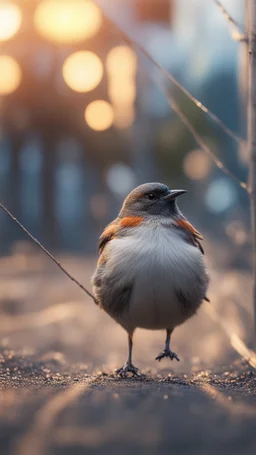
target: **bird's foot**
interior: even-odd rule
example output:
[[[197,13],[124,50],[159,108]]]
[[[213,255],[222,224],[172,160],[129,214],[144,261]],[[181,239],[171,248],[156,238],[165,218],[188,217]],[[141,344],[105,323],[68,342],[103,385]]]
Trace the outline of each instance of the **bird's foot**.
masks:
[[[115,371],[116,374],[123,378],[126,377],[128,373],[132,373],[132,375],[136,377],[140,377],[141,375],[138,368],[137,368],[133,365],[130,363],[126,362],[124,366],[120,368]]]
[[[155,360],[161,361],[162,358],[167,357],[171,359],[172,361],[174,358],[178,361],[180,361],[180,360],[177,354],[173,352],[169,349],[166,349],[160,353],[156,358]]]

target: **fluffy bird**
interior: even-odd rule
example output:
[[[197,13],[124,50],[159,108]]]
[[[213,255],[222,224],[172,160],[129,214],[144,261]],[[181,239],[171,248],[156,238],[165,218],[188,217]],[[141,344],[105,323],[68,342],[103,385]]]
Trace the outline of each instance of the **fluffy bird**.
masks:
[[[127,331],[129,351],[127,362],[116,372],[122,376],[126,376],[128,372],[139,376],[139,371],[132,363],[133,334],[136,328],[141,328],[153,330],[166,330],[166,340],[164,350],[155,358],[159,361],[165,357],[178,360],[178,356],[170,348],[171,335],[175,327],[181,324],[196,313],[206,295],[209,279],[203,256],[204,252],[201,244],[202,236],[183,215],[177,205],[176,198],[186,192],[185,190],[172,190],[160,183],[147,183],[137,187],[128,195],[124,202],[118,217],[105,228],[99,240],[99,258],[96,270],[92,278],[94,293],[97,304]]]

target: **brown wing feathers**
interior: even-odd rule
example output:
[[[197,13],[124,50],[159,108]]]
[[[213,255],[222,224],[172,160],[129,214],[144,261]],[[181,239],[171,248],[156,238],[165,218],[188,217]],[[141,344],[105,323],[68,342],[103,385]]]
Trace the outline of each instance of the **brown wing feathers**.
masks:
[[[131,216],[129,217],[125,217],[120,219],[116,219],[106,227],[99,239],[99,253],[102,254],[104,248],[107,243],[115,237],[122,228],[130,228],[138,226],[142,223],[143,219],[144,218],[140,217]]]
[[[203,240],[203,237],[199,231],[190,223],[186,219],[180,218],[180,219],[176,221],[176,225],[180,228],[184,230],[186,232],[191,235],[191,239],[192,238],[195,245],[195,246],[199,248],[202,254],[204,254],[204,251],[202,246],[199,240]]]
[[[104,230],[100,237],[99,242],[99,252],[101,255],[105,246],[110,240],[114,238],[118,230],[119,226],[119,220],[115,220],[109,224]]]
[[[199,231],[190,223],[185,219],[182,218],[178,220],[177,219],[176,223],[178,226],[189,232],[193,235],[193,237],[199,240],[203,240],[203,238]]]
[[[204,254],[204,251],[202,246],[199,240],[203,240],[203,236],[201,234],[197,229],[193,227],[193,225],[186,220],[187,219],[182,219],[177,220],[176,223],[177,226],[182,229],[186,232],[190,234],[195,246],[198,247],[202,254]],[[210,302],[209,298],[206,296],[203,298],[208,302]]]

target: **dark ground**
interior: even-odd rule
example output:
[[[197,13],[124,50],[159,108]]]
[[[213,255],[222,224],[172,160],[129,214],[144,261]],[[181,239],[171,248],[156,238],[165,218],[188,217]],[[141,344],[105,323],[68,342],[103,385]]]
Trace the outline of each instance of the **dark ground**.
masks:
[[[165,360],[158,364],[154,359],[163,346],[164,333],[140,331],[135,336],[134,362],[147,377],[120,379],[113,374],[114,369],[122,364],[126,355],[126,338],[124,332],[84,296],[78,288],[43,258],[15,253],[14,257],[0,259],[0,313],[0,333],[1,337],[0,358],[0,455],[43,455],[118,454],[193,454],[197,455],[256,454],[256,375],[254,354],[247,351],[242,340],[248,344],[252,325],[251,305],[248,296],[250,282],[247,275],[232,271],[212,272],[212,280],[219,283],[210,290],[211,304],[205,304],[197,316],[176,331],[173,338],[173,348],[182,360],[178,363]],[[82,283],[88,283],[94,262],[75,258],[62,258],[62,262]],[[250,365],[238,352],[245,357],[250,355]]]
[[[118,379],[115,375],[102,372],[89,373],[78,365],[74,366],[74,370],[56,359],[39,361],[32,357],[17,356],[7,350],[1,352],[0,401],[1,454],[33,455],[49,453],[53,454],[114,453],[154,453],[225,454],[255,454],[256,446],[255,430],[256,426],[256,378],[255,373],[246,362],[238,360],[231,365],[214,372],[210,370],[195,372],[189,376],[164,373],[153,375],[148,371],[147,377],[140,379]]]

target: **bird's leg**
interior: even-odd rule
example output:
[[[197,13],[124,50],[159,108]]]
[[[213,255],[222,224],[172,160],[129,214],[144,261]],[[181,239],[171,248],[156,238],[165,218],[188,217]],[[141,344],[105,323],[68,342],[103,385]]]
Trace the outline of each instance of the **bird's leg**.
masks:
[[[128,334],[128,357],[127,361],[124,365],[124,366],[117,370],[116,369],[116,373],[122,377],[126,377],[129,372],[133,374],[135,376],[140,376],[139,370],[132,364],[132,356],[133,340],[133,336],[132,334]]]
[[[170,342],[171,334],[173,330],[167,329],[166,330],[167,335],[166,337],[165,348],[155,359],[160,361],[162,358],[167,357],[171,359],[172,360],[175,358],[178,362],[179,360],[179,358],[176,353],[172,352],[170,349]]]

